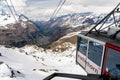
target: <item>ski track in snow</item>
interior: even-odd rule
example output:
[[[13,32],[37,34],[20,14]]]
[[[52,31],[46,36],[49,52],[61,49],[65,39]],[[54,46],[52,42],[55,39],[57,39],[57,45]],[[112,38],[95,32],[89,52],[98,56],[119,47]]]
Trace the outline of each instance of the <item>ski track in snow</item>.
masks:
[[[13,69],[17,71],[19,71],[24,75],[22,76],[17,76],[17,74],[15,78],[11,78],[7,76],[4,76],[0,77],[0,80],[41,80],[48,76],[49,75],[55,72],[66,73],[79,74],[86,75],[86,72],[78,65],[76,65],[75,60],[75,46],[72,46],[72,48],[64,52],[60,53],[56,52],[52,52],[51,50],[47,50],[45,51],[41,49],[36,49],[32,46],[20,48],[14,48],[16,49],[10,48],[6,48],[2,46],[0,46],[0,54],[1,52],[2,56],[0,56],[0,61],[4,62],[6,64],[12,68]],[[66,78],[64,79],[54,78],[54,80],[67,80]],[[70,79],[68,80],[72,80],[74,79]],[[23,51],[20,51],[21,50]]]

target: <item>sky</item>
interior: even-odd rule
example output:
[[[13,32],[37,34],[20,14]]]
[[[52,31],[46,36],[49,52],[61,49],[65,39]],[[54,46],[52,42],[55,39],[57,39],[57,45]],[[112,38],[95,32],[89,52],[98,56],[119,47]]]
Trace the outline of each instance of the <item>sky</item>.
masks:
[[[31,17],[29,18],[44,20],[48,20],[53,13],[58,4],[60,0],[11,0],[13,2],[13,4],[15,7],[15,8],[20,15],[22,13],[27,15],[25,16]],[[65,4],[63,5],[61,9],[57,15],[58,16],[69,14],[75,13],[88,12],[103,13],[107,13],[111,11],[119,2],[119,0],[66,0]],[[8,1],[11,1],[9,0],[6,0],[9,2],[9,4],[10,5],[11,5],[10,2]]]

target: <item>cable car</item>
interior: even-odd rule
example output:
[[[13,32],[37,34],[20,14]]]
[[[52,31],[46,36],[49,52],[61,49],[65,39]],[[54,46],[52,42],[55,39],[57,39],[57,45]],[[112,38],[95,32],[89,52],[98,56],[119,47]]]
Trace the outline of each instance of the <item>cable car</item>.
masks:
[[[51,75],[45,78],[44,80],[49,80],[55,77],[63,77],[79,79],[86,80],[120,80],[120,9],[120,2],[112,11],[101,20],[89,30],[87,31],[82,31],[79,35],[78,33],[77,40],[76,58],[76,63],[83,67],[83,69],[89,74],[86,76],[73,74],[63,73],[54,73]]]
[[[103,36],[93,35],[95,34],[90,34],[89,36],[85,36],[81,34],[78,35],[77,52],[77,60],[76,58],[77,63],[78,63],[90,74],[103,74],[107,75],[120,76],[120,41],[118,40],[114,40],[107,38]]]
[[[112,11],[96,25],[90,30],[88,32],[84,31],[79,34],[78,35],[77,47],[76,56],[76,62],[81,65],[88,74],[93,74],[106,75],[111,76],[120,77],[120,17],[118,19],[117,17],[119,13],[119,17],[120,15],[120,12],[118,7],[120,4]],[[108,22],[111,18],[111,15],[114,21],[112,23],[108,24]]]

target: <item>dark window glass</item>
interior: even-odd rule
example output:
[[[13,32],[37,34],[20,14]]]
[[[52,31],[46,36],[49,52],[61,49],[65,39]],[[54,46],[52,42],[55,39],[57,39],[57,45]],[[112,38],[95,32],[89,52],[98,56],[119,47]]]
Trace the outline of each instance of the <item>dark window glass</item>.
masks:
[[[83,38],[79,37],[78,44],[78,51],[79,51],[86,56],[87,48],[88,40],[87,40]]]
[[[106,63],[106,67],[109,72],[114,76],[119,76],[120,78],[120,51],[117,51],[113,49],[109,48],[108,50]]]
[[[90,41],[89,44],[88,54],[88,58],[93,62],[99,66],[101,65],[102,54],[103,52],[103,45],[100,44],[95,42]]]

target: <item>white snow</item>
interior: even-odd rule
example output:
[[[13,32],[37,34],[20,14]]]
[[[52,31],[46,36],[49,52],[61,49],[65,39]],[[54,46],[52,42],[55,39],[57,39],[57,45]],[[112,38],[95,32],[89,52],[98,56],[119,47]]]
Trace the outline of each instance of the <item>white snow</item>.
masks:
[[[6,29],[4,28],[8,29],[9,28],[5,25],[9,24],[16,23],[16,19],[18,22],[18,16],[15,16],[15,18],[11,15],[0,15],[0,29]],[[3,26],[4,26],[4,27],[3,28]]]
[[[69,73],[76,74],[86,75],[86,72],[78,65],[76,65],[75,58],[76,51],[75,49],[75,45],[73,45],[71,44],[72,47],[66,51],[64,52],[54,52],[50,50],[44,50],[43,48],[39,48],[35,46],[26,46],[22,48],[5,48],[4,46],[0,46],[0,52],[2,55],[1,57],[0,55],[0,60],[9,66],[13,69],[21,72],[22,76],[15,75],[17,76],[13,78],[11,78],[5,75],[2,78],[0,73],[0,80],[41,80],[48,76],[49,75],[55,72],[65,73]],[[8,71],[6,69],[8,68],[2,68],[3,70],[4,71],[6,70],[7,72],[1,72],[3,75],[3,73],[7,74],[9,73],[9,69]],[[58,79],[53,79],[56,80],[67,80],[65,79],[60,79],[56,78]],[[2,66],[5,67],[5,65]]]
[[[3,76],[10,76],[11,74],[11,72],[9,68],[6,64],[4,64],[4,63],[0,65],[0,74],[1,78]]]

